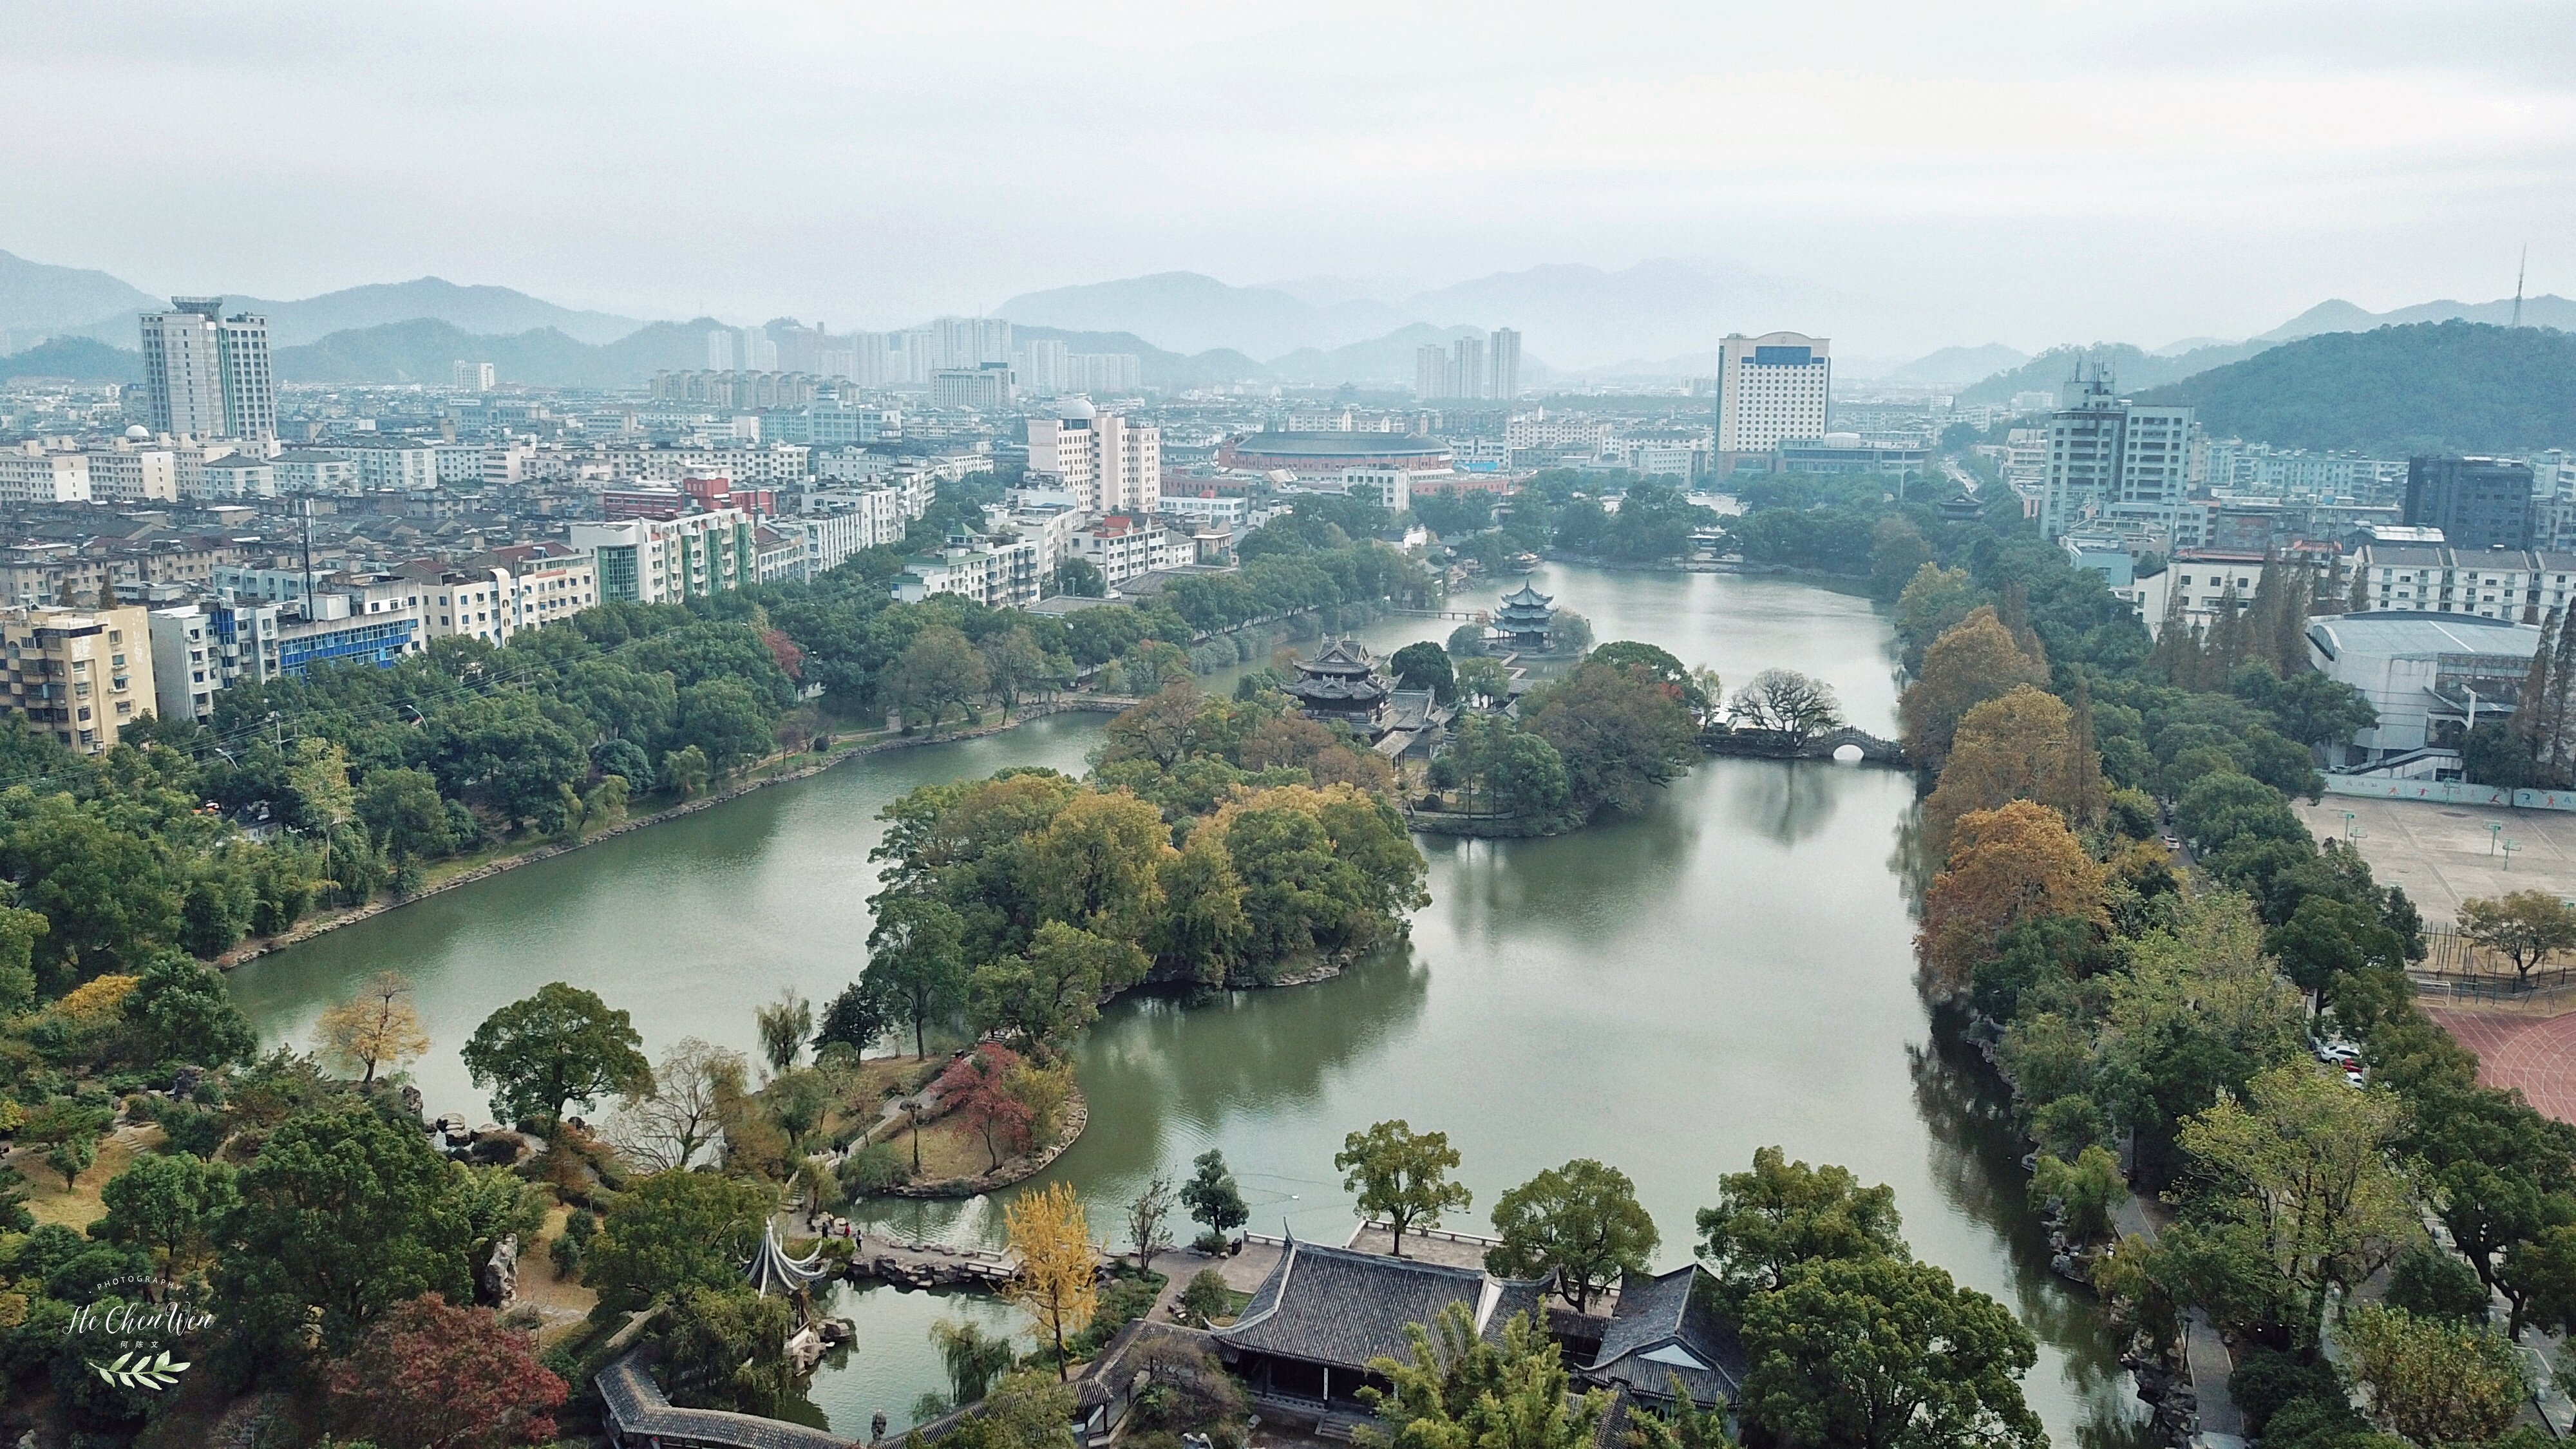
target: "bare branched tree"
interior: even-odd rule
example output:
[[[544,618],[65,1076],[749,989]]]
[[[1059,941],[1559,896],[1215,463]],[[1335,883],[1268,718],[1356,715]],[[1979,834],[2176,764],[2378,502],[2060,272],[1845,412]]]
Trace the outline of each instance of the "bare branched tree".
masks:
[[[720,1101],[730,1091],[740,1093],[749,1068],[741,1054],[692,1037],[679,1040],[656,1068],[652,1093],[621,1101],[609,1122],[609,1137],[633,1162],[651,1171],[686,1170],[720,1138]]]

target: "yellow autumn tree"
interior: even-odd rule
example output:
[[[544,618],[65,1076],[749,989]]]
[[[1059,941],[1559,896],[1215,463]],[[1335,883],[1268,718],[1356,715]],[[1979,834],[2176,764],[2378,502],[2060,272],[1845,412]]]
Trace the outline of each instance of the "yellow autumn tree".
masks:
[[[1972,610],[1959,624],[1945,632],[1926,649],[1922,670],[1901,697],[1899,707],[1907,753],[1917,765],[1940,770],[1948,757],[1957,731],[1968,711],[2021,685],[2045,688],[2051,676],[2034,637],[2025,648],[1991,605]]]
[[[2030,800],[2013,800],[1996,809],[1970,812],[1959,817],[1951,838],[1947,865],[1928,889],[1916,945],[1938,988],[1953,994],[1966,988],[1976,965],[1990,957],[2003,933],[2023,922],[2047,916],[2064,916],[2108,926],[2103,897],[2105,872],[2086,852],[2057,810]]]
[[[1961,719],[1937,788],[1926,802],[1924,817],[1925,838],[1936,852],[1945,851],[1955,823],[1968,812],[1994,809],[2013,799],[2031,800],[2051,806],[2079,827],[2099,823],[2107,803],[2096,759],[2089,768],[2075,754],[2092,749],[2088,741],[2078,742],[2073,712],[2066,703],[2040,689],[2023,684],[1994,699],[1976,705]]]
[[[1004,1295],[1030,1315],[1035,1327],[1055,1344],[1060,1379],[1070,1376],[1065,1341],[1088,1325],[1095,1311],[1098,1255],[1089,1238],[1084,1209],[1069,1185],[1060,1182],[1038,1191],[1024,1193],[1004,1210],[1009,1245],[1021,1261]]]
[[[1170,827],[1154,806],[1123,790],[1109,793],[1084,792],[1073,797],[1028,841],[1021,879],[1026,882],[1041,919],[1061,920],[1108,939],[1131,943],[1142,938],[1164,904],[1160,871],[1173,853]]]
[[[425,1053],[431,1044],[413,1004],[412,984],[398,972],[388,970],[377,973],[354,1000],[325,1009],[316,1026],[316,1050],[325,1063],[336,1069],[360,1074],[362,1082],[372,1082],[379,1070],[390,1070]]]

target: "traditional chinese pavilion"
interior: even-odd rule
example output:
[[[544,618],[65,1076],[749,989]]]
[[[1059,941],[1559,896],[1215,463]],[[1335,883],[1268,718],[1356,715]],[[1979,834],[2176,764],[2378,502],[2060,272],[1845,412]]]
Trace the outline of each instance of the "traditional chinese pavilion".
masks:
[[[1545,653],[1554,615],[1552,596],[1541,594],[1525,583],[1519,590],[1503,597],[1493,625],[1502,636],[1500,642],[1510,652]]]
[[[1377,661],[1365,647],[1348,638],[1328,641],[1312,658],[1295,661],[1300,677],[1283,686],[1285,692],[1298,700],[1307,716],[1320,720],[1340,720],[1362,737],[1375,740],[1382,732],[1392,692],[1391,682],[1377,672]]]

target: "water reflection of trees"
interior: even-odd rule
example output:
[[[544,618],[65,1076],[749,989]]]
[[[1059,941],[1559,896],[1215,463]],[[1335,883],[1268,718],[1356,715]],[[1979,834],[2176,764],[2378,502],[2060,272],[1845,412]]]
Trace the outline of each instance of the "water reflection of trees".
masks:
[[[1725,772],[1728,782],[1726,805],[1732,818],[1783,845],[1794,845],[1819,832],[1831,818],[1840,799],[1841,775],[1850,773],[1849,767],[1823,761],[1763,761]]]
[[[2005,1250],[2013,1308],[2037,1338],[2065,1354],[2069,1381],[2084,1395],[2090,1409],[2077,1434],[2084,1449],[2142,1449],[2152,1438],[2127,1372],[2118,1363],[2119,1345],[2091,1294],[2052,1272],[2045,1225],[2028,1202],[2022,1158],[2027,1146],[2011,1120],[2005,1089],[1979,1054],[1960,1037],[1956,1019],[1936,1013],[1932,1043],[1907,1049],[1916,1106],[1927,1126],[1930,1177],[1947,1200],[1989,1231]]]

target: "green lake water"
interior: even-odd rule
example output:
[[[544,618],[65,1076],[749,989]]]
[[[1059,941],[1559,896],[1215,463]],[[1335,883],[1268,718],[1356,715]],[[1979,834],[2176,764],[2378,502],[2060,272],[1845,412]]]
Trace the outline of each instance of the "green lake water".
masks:
[[[1221,1147],[1255,1207],[1254,1228],[1339,1241],[1352,1216],[1329,1162],[1344,1133],[1389,1116],[1450,1133],[1477,1202],[1452,1225],[1479,1230],[1496,1195],[1542,1168],[1590,1155],[1627,1171],[1664,1234],[1660,1266],[1688,1260],[1694,1212],[1764,1144],[1894,1185],[1914,1251],[2019,1312],[2043,1346],[2025,1390],[2059,1444],[2143,1444],[2143,1415],[2088,1296],[2050,1276],[1996,1088],[1972,1052],[1939,1042],[1915,986],[1902,858],[1916,801],[1907,776],[1845,764],[1709,760],[1639,815],[1551,841],[1488,842],[1422,837],[1434,903],[1414,919],[1410,942],[1317,987],[1224,995],[1195,1005],[1148,995],[1117,1002],[1074,1049],[1092,1127],[1038,1183],[1070,1181],[1092,1205],[1096,1234],[1155,1171],[1182,1176],[1197,1153]],[[752,1050],[752,1009],[786,986],[826,999],[863,965],[878,809],[915,785],[1029,763],[1080,771],[1100,720],[1070,715],[985,740],[883,754],[425,901],[241,967],[232,983],[268,1038],[304,1043],[320,1010],[385,965],[410,974],[436,1048],[413,1072],[432,1109],[489,1115],[454,1053],[486,1013],[552,979],[588,986],[632,1014],[654,1052],[687,1035]],[[1598,639],[1643,638],[1739,683],[1770,664],[1802,669],[1835,685],[1854,724],[1892,733],[1896,686],[1889,629],[1865,600],[1781,579],[1544,568],[1533,581],[1591,618]],[[836,1297],[861,1334],[847,1365],[818,1374],[811,1395],[841,1432],[860,1433],[878,1408],[904,1426],[915,1397],[942,1382],[924,1330],[943,1313],[1008,1323],[998,1304],[846,1287]],[[879,1219],[897,1231],[966,1241],[999,1235],[992,1202],[887,1209]],[[1374,648],[1448,635],[1455,622],[1395,617],[1360,632]]]

